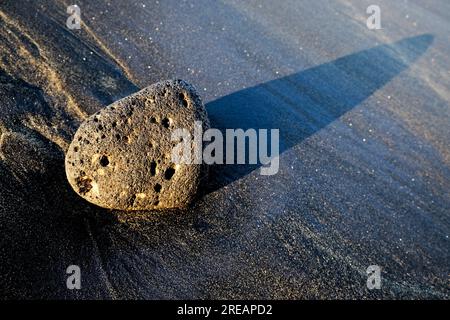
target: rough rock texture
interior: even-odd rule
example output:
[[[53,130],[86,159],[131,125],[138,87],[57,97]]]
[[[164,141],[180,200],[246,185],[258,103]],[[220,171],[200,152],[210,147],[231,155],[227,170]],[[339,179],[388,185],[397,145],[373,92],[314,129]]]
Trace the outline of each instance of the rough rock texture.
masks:
[[[185,207],[191,202],[205,173],[205,168],[198,164],[174,164],[171,160],[172,148],[177,144],[171,140],[171,131],[177,128],[187,129],[193,135],[195,121],[202,121],[203,131],[210,127],[206,111],[198,95],[192,86],[181,80],[169,80],[154,84],[130,96],[121,99],[89,117],[78,129],[66,155],[65,164],[67,177],[74,190],[82,197],[90,202],[105,208],[125,210],[141,210]],[[194,148],[193,139],[190,147]]]

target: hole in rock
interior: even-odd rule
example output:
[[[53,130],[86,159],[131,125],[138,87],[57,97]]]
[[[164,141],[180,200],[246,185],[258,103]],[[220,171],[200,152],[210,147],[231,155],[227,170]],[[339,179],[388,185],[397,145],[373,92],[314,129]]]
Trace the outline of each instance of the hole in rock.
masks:
[[[100,159],[100,165],[104,167],[108,166],[109,164],[109,160],[107,156],[105,155],[103,155]]]
[[[175,169],[171,167],[169,168],[167,168],[164,174],[164,176],[166,180],[170,180],[173,176],[175,173]]]
[[[186,107],[188,106],[188,103],[184,94],[182,92],[181,94],[180,92],[179,97],[181,101],[183,106]]]
[[[76,178],[76,183],[79,189],[79,193],[83,195],[90,191],[92,188],[92,179],[89,178],[85,176],[80,176]]]
[[[154,161],[152,161],[150,165],[150,173],[153,177],[154,176],[156,175],[156,171],[157,163]]]
[[[161,185],[157,183],[154,187],[154,190],[158,193],[161,191],[162,187]]]
[[[170,120],[168,118],[164,118],[161,123],[165,128],[169,128],[170,124]]]

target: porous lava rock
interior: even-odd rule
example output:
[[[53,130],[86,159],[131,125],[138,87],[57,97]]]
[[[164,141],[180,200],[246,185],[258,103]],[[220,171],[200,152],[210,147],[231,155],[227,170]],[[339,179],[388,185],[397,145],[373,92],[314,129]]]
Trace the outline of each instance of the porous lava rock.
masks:
[[[67,178],[74,191],[88,201],[104,208],[124,210],[144,210],[186,207],[194,198],[201,182],[206,175],[205,165],[195,163],[183,164],[172,162],[172,150],[177,143],[171,140],[172,131],[178,128],[187,129],[193,136],[195,121],[201,121],[203,131],[209,128],[209,122],[205,108],[194,88],[184,80],[168,80],[151,85],[140,91],[117,101],[92,115],[81,124],[74,137],[66,154],[65,165]],[[190,147],[194,150],[194,138]]]

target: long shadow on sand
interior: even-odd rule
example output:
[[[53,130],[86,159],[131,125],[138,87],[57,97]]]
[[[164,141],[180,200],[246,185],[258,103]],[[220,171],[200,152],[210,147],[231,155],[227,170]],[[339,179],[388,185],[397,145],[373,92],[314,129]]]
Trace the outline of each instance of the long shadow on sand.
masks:
[[[288,76],[261,84],[226,96],[207,104],[207,109],[211,122],[211,127],[220,129],[225,135],[225,128],[238,129],[265,129],[278,128],[280,133],[280,154],[296,145],[306,138],[323,128],[359,104],[407,68],[427,50],[433,40],[433,35],[426,34],[401,40],[392,44],[379,46],[340,58],[334,61]],[[211,168],[211,180],[207,192],[216,190],[246,175],[261,166],[261,162],[255,165],[216,165]]]

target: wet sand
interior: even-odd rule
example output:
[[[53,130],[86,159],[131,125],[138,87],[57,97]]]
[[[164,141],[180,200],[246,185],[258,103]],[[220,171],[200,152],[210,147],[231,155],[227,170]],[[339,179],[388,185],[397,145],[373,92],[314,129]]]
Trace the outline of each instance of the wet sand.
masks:
[[[326,298],[449,298],[450,258],[450,154],[448,146],[450,135],[450,38],[450,4],[445,1],[379,2],[382,12],[382,30],[367,30],[365,12],[371,1],[172,1],[78,1],[83,22],[80,30],[67,30],[67,1],[4,1],[0,6],[0,298],[90,299],[261,298],[305,299]],[[182,78],[194,84],[201,93],[214,128],[280,128],[280,171],[274,176],[260,176],[258,166],[214,166],[210,178],[196,202],[187,210],[124,213],[96,208],[74,194],[64,175],[64,153],[82,119],[108,104],[154,82],[171,78]],[[82,290],[67,290],[65,269],[72,264],[81,266]],[[374,264],[382,267],[382,290],[367,290],[366,268]]]

